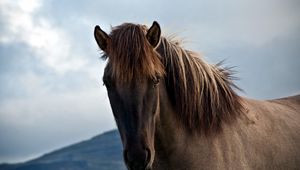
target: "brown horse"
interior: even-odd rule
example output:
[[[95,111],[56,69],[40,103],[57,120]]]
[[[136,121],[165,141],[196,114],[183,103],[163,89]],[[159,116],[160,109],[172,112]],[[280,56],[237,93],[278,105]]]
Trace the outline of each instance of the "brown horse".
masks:
[[[300,96],[264,101],[254,100],[241,97],[234,91],[235,86],[232,81],[232,75],[230,69],[206,63],[200,56],[193,52],[183,49],[178,41],[168,39],[162,36],[159,24],[155,22],[148,30],[146,26],[127,23],[113,28],[111,34],[106,34],[99,26],[95,27],[94,35],[98,45],[104,53],[103,58],[108,60],[103,77],[112,109],[120,134],[124,149],[124,160],[129,170],[143,170],[147,169],[162,170],[238,169],[300,169]]]

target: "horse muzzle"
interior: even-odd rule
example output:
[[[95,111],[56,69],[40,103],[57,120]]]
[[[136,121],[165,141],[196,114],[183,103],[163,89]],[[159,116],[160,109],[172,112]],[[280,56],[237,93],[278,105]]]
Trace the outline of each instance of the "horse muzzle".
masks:
[[[150,170],[152,169],[149,164],[150,164],[151,157],[151,153],[149,149],[133,149],[129,150],[124,150],[124,159],[128,169],[131,170]]]

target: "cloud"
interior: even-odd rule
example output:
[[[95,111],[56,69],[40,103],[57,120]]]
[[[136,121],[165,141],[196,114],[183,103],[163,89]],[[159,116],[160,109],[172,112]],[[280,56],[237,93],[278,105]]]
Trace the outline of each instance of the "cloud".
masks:
[[[1,83],[0,90],[0,162],[4,161],[18,161],[27,159],[80,140],[88,138],[103,131],[110,129],[115,128],[114,122],[106,95],[105,89],[102,85],[100,76],[105,63],[99,60],[97,54],[97,48],[87,43],[91,52],[85,52],[81,45],[76,44],[67,32],[68,28],[63,28],[58,25],[53,24],[48,18],[40,14],[40,11],[43,7],[44,2],[39,0],[21,0],[17,1],[0,1],[0,23],[2,23],[0,30],[0,79]]]
[[[125,22],[133,22],[146,24],[150,25],[153,20],[158,20],[162,27],[164,32],[168,33],[182,33],[184,37],[193,42],[200,42],[202,46],[215,46],[216,44],[221,46],[228,41],[236,41],[253,45],[259,46],[264,44],[279,36],[285,37],[290,31],[294,31],[300,24],[298,17],[299,13],[297,9],[300,5],[297,1],[293,0],[282,1],[278,0],[252,1],[240,1],[236,0],[224,1],[215,0],[209,1],[198,1],[196,0],[187,2],[179,0],[169,1],[154,1],[150,0],[142,1],[129,1],[117,0],[113,2],[107,1],[79,1],[78,3],[70,5],[62,5],[58,6],[51,4],[47,5],[48,13],[55,9],[54,20],[64,15],[69,20],[62,24],[76,24],[76,22],[81,22],[80,18],[86,18],[92,28],[96,23],[102,25],[108,32],[110,24],[115,25]]]
[[[115,125],[110,122],[114,122],[111,114],[101,114],[101,112],[106,113],[110,112],[109,104],[103,96],[106,96],[98,88],[83,92],[56,94],[48,94],[41,96],[32,97],[28,99],[17,99],[5,101],[0,104],[1,109],[0,132],[1,133],[0,146],[1,155],[12,156],[10,157],[16,156],[13,160],[18,159],[18,155],[23,155],[23,157],[29,154],[34,157],[38,156],[44,153],[90,137],[104,130],[113,128]]]
[[[87,61],[83,58],[79,56],[72,54],[71,56],[71,48],[69,39],[64,32],[64,31],[56,27],[49,23],[47,19],[41,16],[37,16],[36,13],[42,6],[42,0],[32,0],[28,1],[24,0],[20,0],[18,1],[5,1],[1,2],[1,11],[2,9],[1,18],[5,18],[6,23],[5,25],[7,32],[1,34],[0,42],[5,43],[12,43],[21,42],[30,47],[39,59],[45,64],[53,69],[57,72],[62,74],[70,70],[77,70],[82,68],[86,65]]]
[[[0,80],[1,84],[0,89],[0,161],[18,161],[35,157],[41,154],[77,141],[88,138],[103,131],[116,127],[110,109],[105,89],[102,85],[100,75],[103,66],[96,56],[93,58],[97,64],[93,65],[89,65],[89,68],[76,70],[68,70],[62,74],[54,69],[43,61],[39,59],[38,54],[22,42],[0,44]],[[95,49],[95,55],[97,54]]]
[[[234,69],[238,72],[236,76],[241,79],[237,82],[238,86],[242,88],[245,92],[240,95],[260,99],[270,99],[293,95],[297,94],[299,92],[300,82],[298,76],[300,72],[300,60],[299,56],[300,52],[298,45],[300,41],[300,34],[298,32],[290,32],[289,36],[277,38],[259,47],[247,44],[241,44],[237,43],[227,44],[220,48],[219,47],[207,53],[207,57],[215,61],[219,61],[225,58],[228,65],[238,66]],[[217,57],[209,57],[211,56],[219,56]]]

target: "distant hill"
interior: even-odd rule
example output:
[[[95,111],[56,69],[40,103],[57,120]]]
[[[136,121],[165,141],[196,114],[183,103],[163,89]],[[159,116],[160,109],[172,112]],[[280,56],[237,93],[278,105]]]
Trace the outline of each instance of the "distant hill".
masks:
[[[92,139],[75,144],[69,146],[55,151],[44,155],[38,158],[24,163],[16,164],[0,164],[0,170],[126,170],[125,166],[123,162],[122,153],[122,147],[118,131],[117,130],[113,130],[94,137]]]

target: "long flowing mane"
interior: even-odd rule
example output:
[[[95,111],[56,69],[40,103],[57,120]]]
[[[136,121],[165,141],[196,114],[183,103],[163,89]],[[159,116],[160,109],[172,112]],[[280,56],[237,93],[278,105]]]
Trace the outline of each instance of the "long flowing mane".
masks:
[[[110,70],[112,75],[117,77],[118,81],[127,82],[135,77],[144,76],[149,76],[153,77],[157,75],[165,76],[166,86],[170,99],[176,110],[176,117],[188,131],[193,132],[206,133],[220,131],[223,123],[229,123],[236,119],[237,115],[243,111],[242,101],[233,89],[239,89],[233,82],[231,68],[222,68],[221,64],[211,65],[206,62],[196,53],[182,48],[179,43],[173,40],[161,37],[159,46],[154,50],[150,45],[145,36],[147,29],[144,25],[127,24],[128,23],[114,28],[110,35],[111,39],[110,48],[103,58],[110,58],[106,68]]]
[[[221,63],[214,65],[209,64],[203,60],[200,55],[192,51],[186,50],[181,47],[179,42],[174,40],[162,37],[161,42],[157,50],[163,58],[163,65],[165,66],[166,76],[166,83],[169,96],[171,100],[178,112],[177,116],[179,121],[191,132],[200,131],[207,133],[221,130],[222,123],[225,122],[229,123],[234,120],[239,113],[244,110],[240,98],[232,88],[239,89],[233,82],[234,77],[232,76],[232,72],[230,67],[225,68],[221,67]]]

